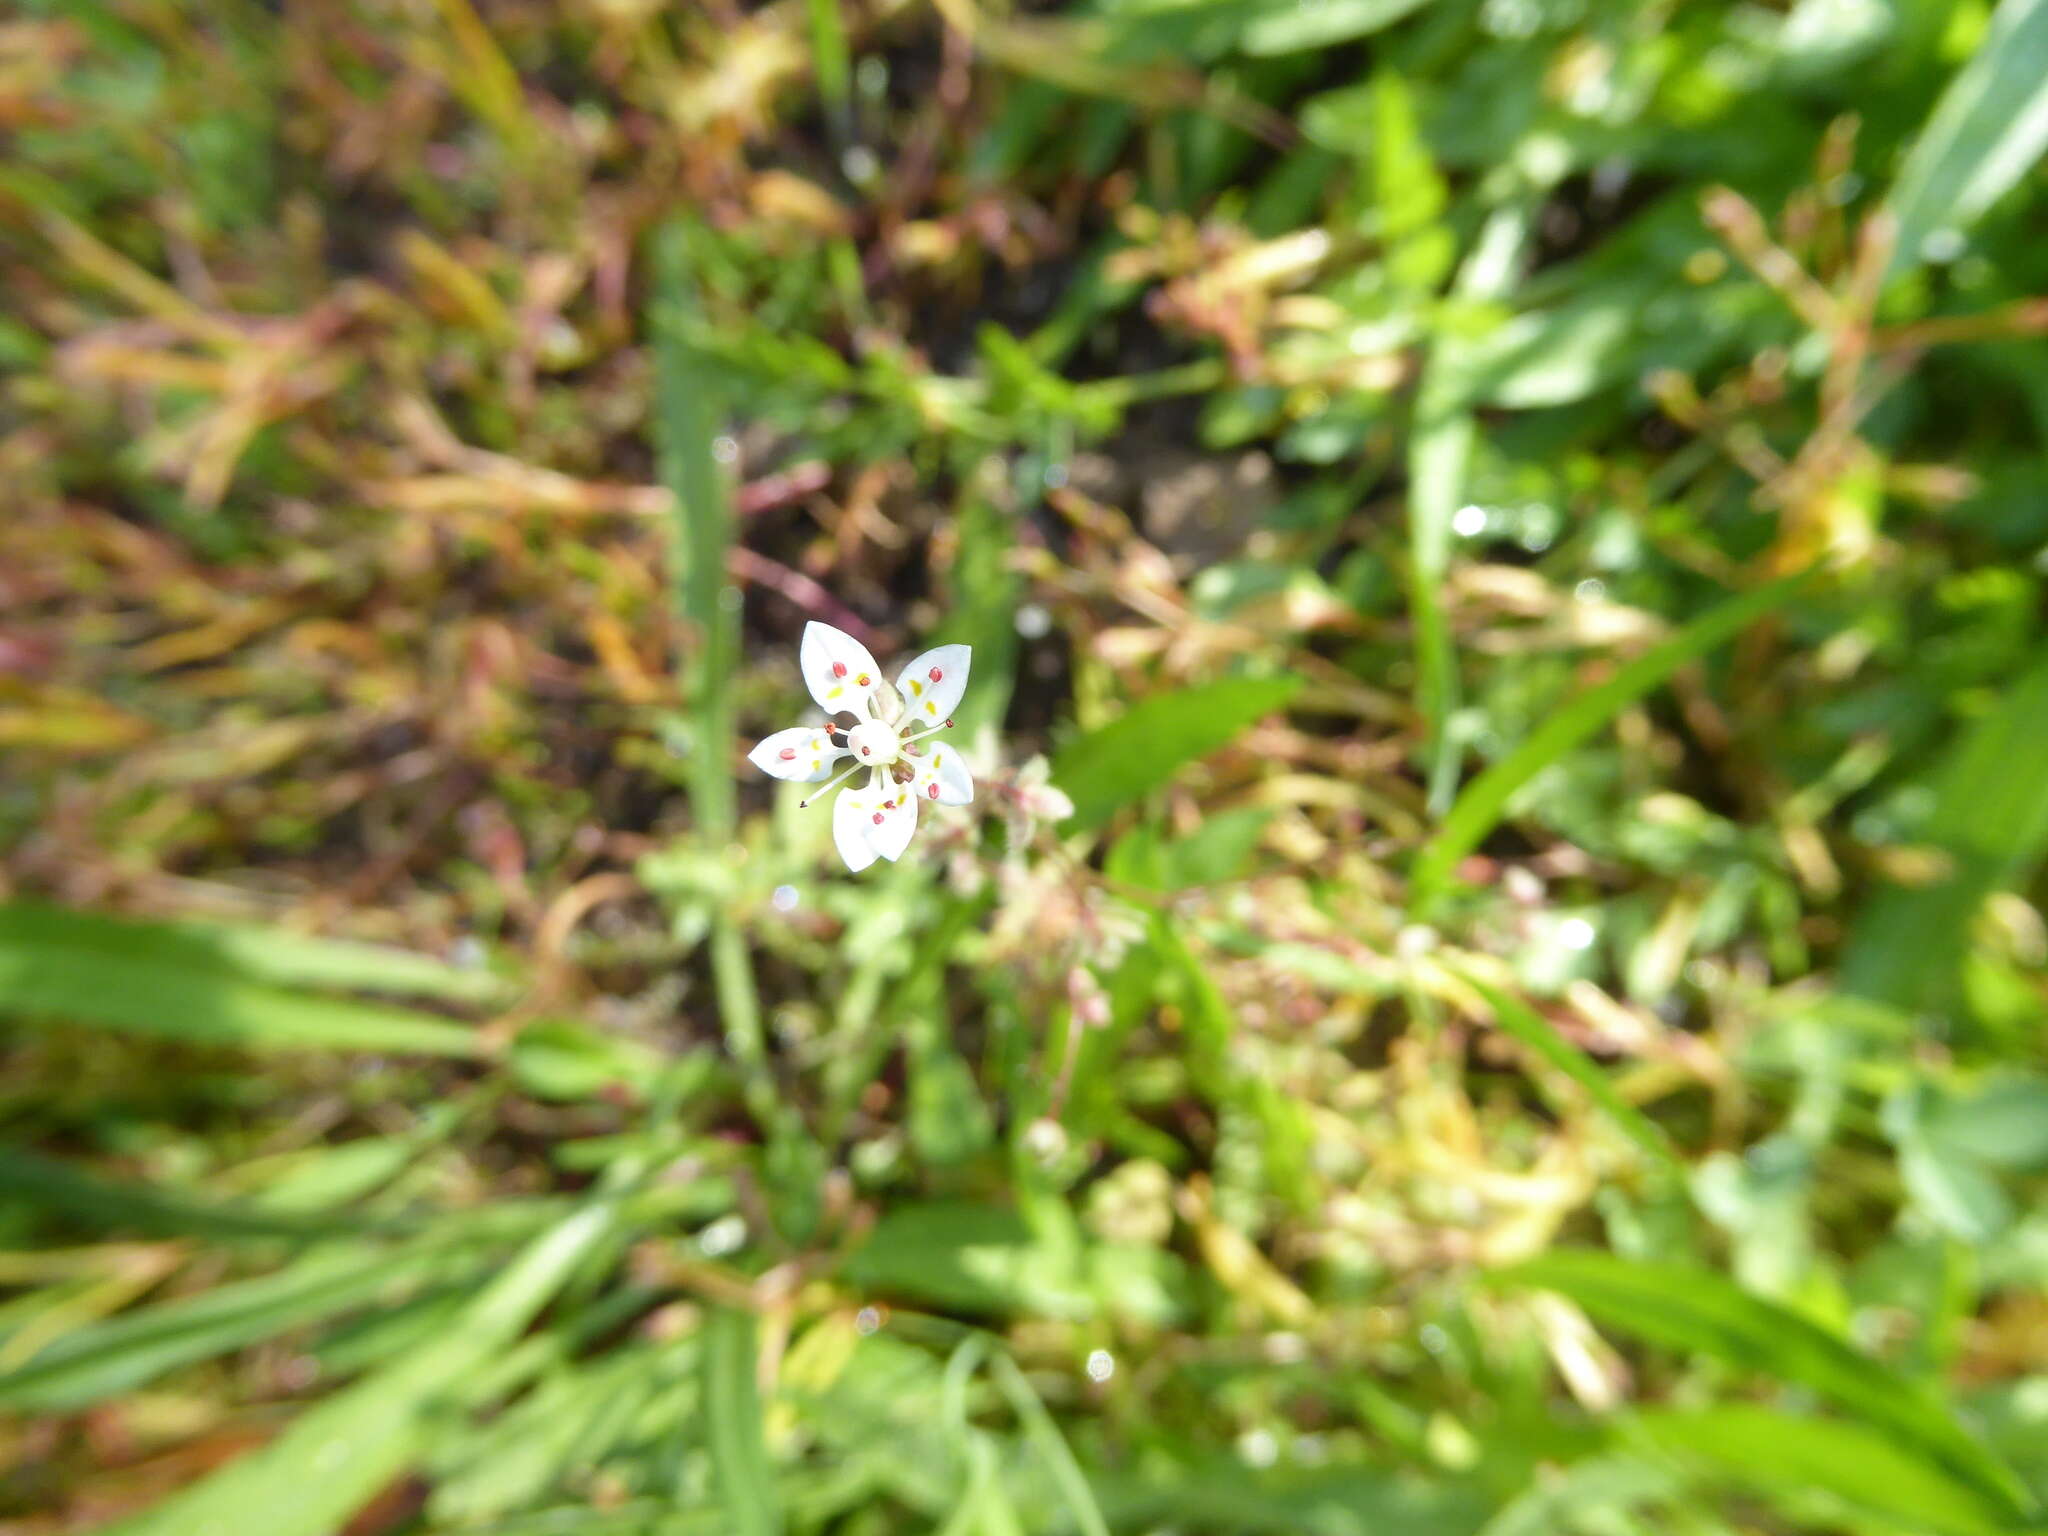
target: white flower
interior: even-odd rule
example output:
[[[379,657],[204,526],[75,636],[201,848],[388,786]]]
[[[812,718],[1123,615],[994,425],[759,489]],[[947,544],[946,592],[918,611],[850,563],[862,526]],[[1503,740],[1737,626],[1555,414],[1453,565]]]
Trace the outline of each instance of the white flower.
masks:
[[[841,791],[832,814],[835,845],[851,870],[860,871],[879,858],[898,859],[915,830],[919,800],[962,806],[973,800],[973,782],[956,748],[926,739],[949,726],[970,675],[971,647],[959,644],[939,646],[913,658],[889,685],[865,646],[831,625],[813,621],[805,628],[800,651],[800,668],[813,698],[828,715],[853,714],[856,724],[790,728],[770,735],[753,750],[749,760],[767,774],[797,783],[827,780],[842,757],[854,759],[833,783],[869,769],[866,785]]]

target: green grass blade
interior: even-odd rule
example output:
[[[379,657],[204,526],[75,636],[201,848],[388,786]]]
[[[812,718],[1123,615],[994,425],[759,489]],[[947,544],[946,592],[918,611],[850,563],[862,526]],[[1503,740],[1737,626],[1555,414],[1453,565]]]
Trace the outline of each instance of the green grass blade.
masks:
[[[1497,1500],[1476,1478],[1429,1477],[1370,1463],[1304,1467],[1286,1464],[1255,1472],[1230,1453],[1178,1453],[1169,1440],[1137,1466],[1098,1469],[1095,1482],[1109,1517],[1118,1531],[1135,1532],[1182,1529],[1227,1532],[1242,1536],[1478,1536]],[[1572,1527],[1544,1526],[1546,1536]]]
[[[1166,784],[1180,767],[1222,747],[1260,718],[1284,707],[1299,686],[1299,678],[1235,678],[1144,699],[1112,723],[1066,744],[1053,759],[1053,781],[1070,796],[1076,808],[1072,825],[1089,830],[1104,824],[1115,811]]]
[[[330,1214],[301,1214],[205,1199],[166,1189],[112,1181],[89,1174],[69,1164],[19,1148],[0,1148],[0,1195],[9,1209],[33,1208],[57,1218],[69,1226],[97,1234],[134,1233],[152,1236],[202,1238],[215,1242],[274,1241],[332,1236],[352,1229],[350,1221]]]
[[[1019,647],[1015,617],[1023,582],[1008,566],[1015,522],[983,496],[970,494],[958,517],[959,553],[951,573],[953,609],[934,642],[964,642],[972,647],[971,687],[954,714],[962,742],[972,742],[986,731],[1000,731],[1014,686]]]
[[[1309,8],[1295,4],[1284,4],[1255,10],[1244,26],[1241,43],[1246,53],[1258,57],[1340,46],[1389,26],[1428,4],[1430,0],[1331,0]]]
[[[1417,705],[1430,731],[1425,760],[1429,803],[1438,813],[1448,807],[1455,792],[1459,753],[1449,729],[1459,704],[1459,681],[1455,651],[1441,594],[1449,569],[1453,519],[1461,504],[1478,427],[1459,384],[1468,343],[1453,333],[1434,342],[1419,386],[1408,454],[1409,604],[1416,645]],[[1510,288],[1530,218],[1527,209],[1516,207],[1498,211],[1484,227],[1476,245],[1459,270],[1454,289],[1461,300],[1476,301],[1501,298]]]
[[[0,938],[0,1013],[79,1023],[199,1044],[236,1046],[254,1050],[344,1050],[472,1058],[485,1054],[484,1039],[473,1029],[409,1010],[321,997],[241,981],[222,973],[153,960],[102,944],[24,944]]]
[[[1950,83],[1905,159],[1887,204],[1898,225],[1892,270],[1897,271],[1920,260],[1927,237],[1941,230],[1963,231],[2026,175],[2048,150],[2048,0],[2002,0],[1972,58]]]
[[[1957,746],[1938,778],[1934,810],[1920,838],[1947,857],[1947,876],[1922,885],[1885,887],[1863,910],[1854,927],[1842,970],[1845,991],[1905,1010],[1949,1007],[1957,995],[1970,925],[1990,893],[2022,881],[2048,852],[2048,660],[2030,670]]]
[[[1688,1265],[1640,1262],[1593,1250],[1560,1249],[1491,1275],[1490,1283],[1533,1286],[1562,1293],[1599,1321],[1667,1346],[1710,1356],[1735,1367],[1808,1388],[1832,1404],[1932,1458],[2012,1514],[2024,1511],[2031,1502],[2013,1473],[1965,1431],[1932,1392],[1861,1353],[1806,1318],[1748,1292],[1718,1273]]]
[[[217,971],[272,986],[384,993],[457,1002],[486,1003],[503,999],[511,989],[505,978],[487,971],[460,967],[421,954],[386,946],[320,938],[268,926],[136,920],[30,902],[0,904],[0,948],[46,945],[118,950],[124,954],[182,968]]]
[[[1087,1478],[1049,1412],[1009,1355],[998,1352],[991,1357],[990,1373],[1023,1427],[1026,1439],[1048,1468],[1054,1487],[1081,1536],[1109,1536],[1109,1529]]]
[[[589,1206],[564,1220],[530,1245],[462,1312],[448,1331],[417,1352],[326,1399],[297,1418],[274,1440],[146,1513],[113,1528],[113,1536],[218,1536],[222,1533],[261,1530],[265,1536],[336,1536],[364,1504],[419,1458],[435,1434],[438,1406],[461,1398],[465,1381],[504,1354],[613,1228],[615,1211],[609,1203]]]
[[[1803,574],[1784,578],[1726,601],[1624,666],[1607,681],[1583,692],[1557,711],[1517,749],[1493,764],[1467,787],[1431,841],[1421,851],[1412,874],[1411,909],[1422,910],[1444,890],[1458,862],[1479,845],[1499,821],[1510,799],[1519,789],[1685,665],[1719,646],[1756,620],[1791,599],[1808,577]]]
[[[683,679],[692,706],[690,796],[700,834],[714,848],[730,839],[736,819],[736,790],[731,764],[735,727],[730,685],[738,662],[739,607],[737,590],[726,584],[726,560],[735,534],[731,497],[714,448],[721,404],[713,367],[687,340],[699,303],[690,263],[689,227],[674,218],[656,231],[653,248],[656,299],[650,321],[656,364],[656,408],[652,430],[661,476],[675,498],[676,518],[671,546],[673,600],[686,632],[696,639]],[[765,1034],[746,939],[727,914],[717,915],[710,940],[714,978],[726,1046],[745,1074],[747,1103],[764,1125],[788,1119],[768,1072]]]
[[[731,1308],[715,1309],[704,1324],[702,1365],[705,1412],[714,1476],[728,1519],[728,1528],[738,1536],[779,1536],[783,1523],[774,1472],[765,1441],[763,1416],[756,1378],[758,1359],[755,1320],[750,1313]]]
[[[690,794],[700,830],[710,839],[723,839],[734,823],[734,780],[730,765],[734,732],[729,686],[738,660],[739,606],[727,597],[726,563],[734,528],[729,492],[713,450],[722,408],[714,368],[687,340],[699,306],[691,270],[689,226],[675,218],[656,230],[652,245],[655,299],[650,321],[656,372],[656,397],[652,431],[661,478],[674,496],[676,512],[671,549],[673,603],[691,641],[684,680],[692,714]]]
[[[1408,459],[1409,491],[1409,544],[1408,594],[1416,657],[1416,705],[1429,731],[1425,757],[1429,800],[1434,807],[1448,806],[1455,791],[1459,753],[1450,728],[1460,698],[1455,649],[1441,595],[1448,572],[1452,519],[1457,509],[1477,425],[1469,412],[1453,411],[1417,420],[1410,441]]]
[[[1792,1414],[1750,1404],[1729,1404],[1694,1410],[1652,1410],[1639,1416],[1636,1426],[1666,1450],[1704,1460],[1729,1479],[1752,1488],[1788,1493],[1800,1501],[1788,1514],[1806,1510],[1813,1491],[1824,1491],[1850,1505],[1930,1536],[1984,1536],[2013,1530],[2006,1510],[1929,1460],[1902,1452],[1895,1443],[1860,1424]]]
[[[0,1375],[0,1408],[31,1412],[70,1412],[142,1386],[173,1369],[235,1350],[356,1309],[391,1307],[425,1277],[451,1270],[451,1256],[443,1250],[398,1254],[367,1248],[345,1253],[318,1252],[277,1273],[228,1284],[119,1316],[61,1337],[24,1364]]]
[[[820,95],[835,124],[835,131],[843,136],[851,129],[852,75],[847,38],[839,0],[806,0],[814,69]]]
[[[1542,1015],[1513,996],[1489,986],[1467,974],[1462,978],[1485,998],[1494,1011],[1497,1026],[1579,1085],[1625,1136],[1667,1170],[1683,1169],[1664,1131],[1621,1095],[1607,1074],[1567,1039]]]

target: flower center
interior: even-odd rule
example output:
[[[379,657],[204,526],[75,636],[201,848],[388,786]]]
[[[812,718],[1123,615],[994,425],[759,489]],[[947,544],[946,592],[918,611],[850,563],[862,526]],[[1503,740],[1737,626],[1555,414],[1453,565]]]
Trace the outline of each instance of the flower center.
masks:
[[[900,756],[900,743],[896,728],[880,721],[867,721],[853,727],[847,734],[848,745],[856,761],[862,765],[880,768],[894,764]]]

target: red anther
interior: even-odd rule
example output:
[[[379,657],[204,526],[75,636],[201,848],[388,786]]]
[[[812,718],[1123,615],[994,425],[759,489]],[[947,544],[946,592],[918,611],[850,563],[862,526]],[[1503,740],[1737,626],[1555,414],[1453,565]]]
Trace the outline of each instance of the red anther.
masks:
[[[793,761],[797,754],[795,749],[786,747],[780,750],[778,755],[781,760],[786,761]]]
[[[871,679],[868,674],[862,673],[856,680],[857,685],[864,687],[870,685]]]
[[[931,681],[935,683],[941,681],[942,677],[942,672],[941,668],[934,666],[929,670],[929,677]]]
[[[860,750],[863,756],[871,755],[871,748],[863,745]]]
[[[872,818],[874,824],[879,825],[883,823],[884,819],[883,815],[877,811]]]
[[[842,662],[834,662],[831,669],[832,675],[836,678],[843,678],[847,675],[848,667]]]
[[[928,785],[927,792],[928,797],[935,800],[938,796],[940,791],[937,783],[934,782]]]
[[[949,718],[944,723],[943,728],[951,728],[955,724],[953,720]]]

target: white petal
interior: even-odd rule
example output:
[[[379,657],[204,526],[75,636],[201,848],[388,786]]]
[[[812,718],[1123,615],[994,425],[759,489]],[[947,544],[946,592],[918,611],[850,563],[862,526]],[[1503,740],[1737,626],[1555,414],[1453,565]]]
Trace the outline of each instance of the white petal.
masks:
[[[792,728],[777,732],[762,741],[749,755],[749,761],[764,772],[783,780],[794,782],[819,782],[829,777],[837,760],[847,755],[845,749],[833,745],[823,726]]]
[[[910,661],[898,676],[895,686],[904,699],[911,717],[926,723],[941,722],[952,715],[962,698],[970,673],[971,647],[963,644],[950,644],[928,650]]]
[[[973,801],[973,781],[956,747],[947,742],[940,741],[928,744],[927,755],[918,764],[919,776],[915,787],[919,796],[947,805],[966,805]]]
[[[833,835],[836,848],[851,871],[859,873],[875,861],[877,854],[867,835],[871,825],[872,807],[865,804],[865,793],[848,787],[840,792],[833,808]]]
[[[865,646],[836,627],[812,620],[805,628],[800,648],[800,665],[806,685],[821,708],[830,713],[852,711],[867,717],[873,713],[868,702],[883,673]]]
[[[917,817],[917,806],[914,786],[890,783],[882,793],[879,802],[869,809],[866,833],[870,846],[884,858],[894,861],[904,852],[915,829]]]

